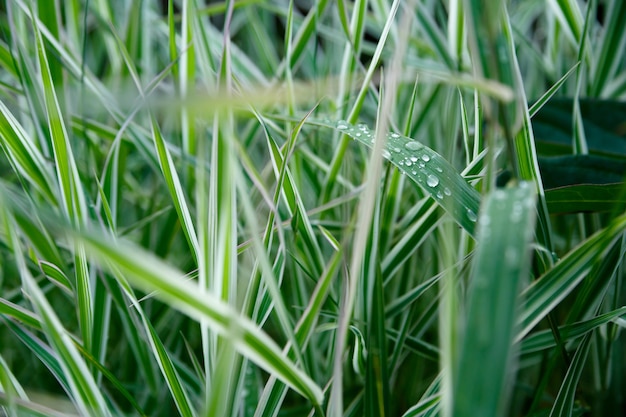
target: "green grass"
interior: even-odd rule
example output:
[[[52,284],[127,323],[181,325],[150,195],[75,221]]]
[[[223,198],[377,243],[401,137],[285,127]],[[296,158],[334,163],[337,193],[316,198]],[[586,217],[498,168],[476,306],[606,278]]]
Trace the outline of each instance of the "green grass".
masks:
[[[626,287],[626,7],[620,0],[434,1],[230,1],[206,5],[201,1],[7,0],[0,10],[0,415],[17,416],[415,416],[606,416],[624,410]]]

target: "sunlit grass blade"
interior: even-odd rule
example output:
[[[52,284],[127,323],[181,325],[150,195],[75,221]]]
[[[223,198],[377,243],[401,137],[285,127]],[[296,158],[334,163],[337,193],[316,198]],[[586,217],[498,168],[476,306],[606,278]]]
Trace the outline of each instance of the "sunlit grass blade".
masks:
[[[101,236],[83,234],[75,237],[85,244],[91,254],[120,269],[131,283],[149,292],[156,291],[155,297],[168,302],[171,306],[195,319],[206,321],[212,330],[232,340],[238,351],[271,373],[275,374],[292,388],[315,404],[320,404],[323,397],[320,388],[282,354],[274,341],[247,319],[239,314],[217,297],[205,291],[199,292],[197,286],[187,282],[182,273],[134,246],[120,242],[111,242]]]
[[[448,415],[457,417],[478,415],[495,417],[505,413],[510,393],[506,390],[515,374],[513,347],[519,292],[529,273],[530,247],[535,217],[535,197],[533,187],[528,183],[522,183],[515,188],[494,191],[487,196],[481,211],[478,234],[480,240],[474,260],[466,307],[460,317],[462,333],[457,353],[458,363],[453,365],[453,385],[452,398],[448,400],[453,406]]]

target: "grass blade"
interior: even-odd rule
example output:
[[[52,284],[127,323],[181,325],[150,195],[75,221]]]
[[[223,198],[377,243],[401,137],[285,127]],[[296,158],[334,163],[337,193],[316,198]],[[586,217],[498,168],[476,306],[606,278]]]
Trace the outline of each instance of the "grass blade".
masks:
[[[467,306],[461,317],[463,333],[458,350],[458,364],[453,374],[452,415],[456,417],[481,415],[486,417],[504,415],[510,393],[506,391],[515,372],[513,357],[514,325],[516,321],[519,290],[529,274],[530,245],[535,217],[535,197],[533,187],[528,183],[521,183],[519,187],[503,190],[496,190],[488,195],[481,210],[478,235],[481,239],[474,260],[471,280],[469,284]]]
[[[120,242],[112,242],[99,236],[83,234],[77,237],[88,249],[91,254],[120,269],[131,283],[149,292],[156,291],[155,297],[168,301],[173,307],[198,320],[205,320],[214,332],[228,337],[232,341],[239,352],[250,359],[269,372],[275,374],[296,391],[307,398],[314,404],[320,404],[323,396],[318,386],[283,355],[277,345],[263,332],[247,319],[241,316],[221,300],[207,292],[198,292],[198,286],[185,282],[183,274],[136,247]]]

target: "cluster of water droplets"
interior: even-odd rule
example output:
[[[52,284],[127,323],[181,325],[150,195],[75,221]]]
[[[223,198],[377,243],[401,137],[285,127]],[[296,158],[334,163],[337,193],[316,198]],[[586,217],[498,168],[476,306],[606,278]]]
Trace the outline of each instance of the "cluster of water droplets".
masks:
[[[421,183],[432,189],[431,194],[439,200],[452,196],[451,190],[446,186],[442,186],[440,179],[433,171],[439,173],[443,173],[443,169],[432,161],[435,156],[429,154],[427,148],[418,141],[410,140],[408,141],[396,132],[387,133],[387,149],[383,150],[383,157],[399,165],[402,173],[409,173]],[[355,127],[343,119],[336,123],[336,128],[356,139],[374,144],[375,136],[366,124],[359,124]],[[470,222],[477,222],[477,216],[475,212],[468,208],[464,214]],[[432,165],[431,169],[425,170],[428,164]]]

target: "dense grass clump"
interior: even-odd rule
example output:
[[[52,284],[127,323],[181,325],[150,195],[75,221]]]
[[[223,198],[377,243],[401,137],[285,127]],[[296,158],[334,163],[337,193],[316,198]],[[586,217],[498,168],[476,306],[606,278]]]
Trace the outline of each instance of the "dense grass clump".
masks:
[[[0,18],[0,415],[17,416],[393,416],[603,416],[624,414],[626,287],[626,3],[618,0],[432,1],[202,1],[6,0]]]

